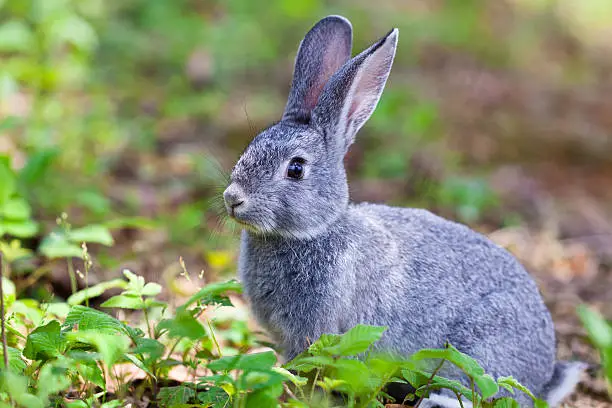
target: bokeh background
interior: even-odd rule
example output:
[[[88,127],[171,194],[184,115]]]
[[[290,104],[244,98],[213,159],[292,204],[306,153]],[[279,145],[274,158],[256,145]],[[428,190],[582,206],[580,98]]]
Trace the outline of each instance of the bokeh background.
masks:
[[[608,0],[271,0],[265,3],[248,0],[0,0],[0,154],[9,159],[22,195],[31,206],[36,229],[22,235],[0,231],[3,250],[28,254],[13,261],[11,271],[19,289],[34,297],[65,296],[71,288],[65,262],[40,248],[46,236],[59,225],[100,225],[112,232],[114,245],[89,245],[95,262],[89,278],[94,282],[118,276],[125,267],[167,285],[169,295],[180,286],[181,256],[188,267],[209,281],[234,273],[239,232],[219,216],[219,196],[232,165],[253,136],[281,116],[290,83],[294,58],[300,39],[317,20],[328,14],[341,14],[353,21],[355,52],[359,52],[394,26],[401,30],[395,65],[376,113],[360,133],[346,161],[353,199],[423,207],[473,226],[515,253],[535,276],[557,322],[562,357],[597,361],[597,354],[587,345],[574,308],[584,302],[612,317],[612,3]],[[575,399],[576,407],[607,406],[604,382],[591,377]]]

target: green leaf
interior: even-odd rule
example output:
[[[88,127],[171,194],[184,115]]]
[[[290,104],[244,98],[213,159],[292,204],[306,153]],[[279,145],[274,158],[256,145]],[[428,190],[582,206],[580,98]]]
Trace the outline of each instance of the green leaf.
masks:
[[[511,375],[506,377],[500,377],[497,379],[497,383],[507,389],[516,389],[526,394],[533,399],[537,398],[530,390],[524,386],[513,377]]]
[[[16,221],[10,220],[5,220],[1,222],[1,226],[5,233],[20,238],[27,238],[35,236],[38,231],[38,225],[36,222],[29,220]]]
[[[73,342],[78,342],[88,344],[94,347],[101,355],[104,362],[109,369],[116,363],[123,358],[129,347],[130,342],[127,336],[123,334],[110,334],[96,330],[88,330],[86,331],[79,331],[66,333],[66,338]]]
[[[161,401],[163,406],[172,406],[182,404],[187,404],[195,398],[195,394],[194,389],[186,386],[176,386],[174,387],[164,387],[159,390],[158,396]]]
[[[370,379],[368,367],[361,361],[352,359],[340,359],[334,363],[334,378],[345,382],[349,389],[355,392],[362,390],[367,390]]]
[[[497,399],[494,404],[493,408],[520,408],[520,405],[513,399],[508,397],[504,397],[504,398]]]
[[[219,386],[213,386],[205,392],[198,393],[197,397],[201,404],[202,404],[206,407],[220,408],[232,406],[229,403],[230,397],[224,389]]]
[[[44,238],[39,248],[39,252],[48,258],[52,259],[63,258],[71,258],[73,257],[82,258],[83,254],[83,250],[79,246],[67,241],[64,235],[53,232]]]
[[[386,327],[380,326],[371,326],[359,324],[342,335],[338,344],[327,349],[330,354],[344,356],[354,356],[366,351],[377,341],[381,338],[383,333],[386,329]]]
[[[34,36],[32,31],[25,22],[18,20],[10,20],[2,23],[0,26],[0,52],[30,52],[35,49]]]
[[[484,374],[484,375],[473,378],[480,391],[484,399],[487,399],[496,395],[499,390],[499,387],[495,380],[488,374]]]
[[[290,361],[284,365],[285,369],[306,373],[311,371],[315,369],[320,369],[326,366],[333,364],[333,359],[328,356],[318,355],[316,356],[299,356]]]
[[[148,354],[151,359],[155,360],[161,357],[164,353],[165,348],[164,345],[157,340],[149,338],[143,337],[138,337],[135,342],[136,346],[132,352],[134,354]]]
[[[30,155],[26,164],[20,171],[18,175],[18,181],[22,192],[28,190],[41,181],[58,155],[58,150],[54,148],[50,148],[46,149],[42,148],[37,148],[37,151]]]
[[[184,337],[194,340],[198,340],[208,336],[204,328],[189,312],[178,310],[176,316],[172,319],[163,320],[158,324],[157,329],[159,330],[168,329],[168,335],[175,338]]]
[[[26,366],[25,362],[21,356],[21,351],[15,348],[11,347],[7,347],[8,354],[9,368],[13,373],[20,374],[25,370]],[[0,348],[0,361],[2,361],[4,356],[3,351],[1,346]]]
[[[54,19],[52,24],[48,29],[47,35],[51,38],[53,42],[60,44],[64,42],[70,43],[81,50],[88,51],[92,50],[97,44],[97,36],[95,31],[88,22],[80,17],[76,14],[67,14],[64,18]]]
[[[289,381],[295,385],[295,386],[299,386],[301,387],[305,386],[308,382],[308,378],[298,376],[291,373],[291,372],[284,368],[280,367],[272,367],[271,370],[284,377],[284,379]]]
[[[103,312],[94,309],[79,305],[73,306],[64,323],[63,328],[64,331],[68,331],[75,328],[81,331],[93,330],[99,333],[106,334],[116,334],[118,333],[131,334],[123,323],[109,315]]]
[[[5,307],[6,310],[10,309],[16,299],[16,287],[12,281],[3,276],[2,278],[3,296]]]
[[[33,360],[42,360],[44,361],[59,356],[64,352],[66,345],[66,340],[60,329],[60,323],[56,319],[47,324],[37,328],[28,335],[25,347],[23,353],[26,358]]]
[[[151,377],[151,378],[156,379],[155,375],[142,361],[132,354],[127,353],[123,356],[137,367],[143,371]]]
[[[115,279],[103,282],[77,292],[72,295],[67,299],[67,303],[72,306],[77,305],[82,303],[86,300],[91,299],[97,297],[101,295],[107,290],[113,288],[119,288],[123,289],[127,287],[126,282],[122,279]]]
[[[20,118],[15,116],[6,116],[0,119],[0,132],[2,132],[16,128],[20,122]],[[0,4],[2,1],[4,0],[0,0]],[[0,93],[0,97],[2,96]]]
[[[578,306],[578,314],[584,326],[588,333],[590,339],[597,348],[602,349],[612,348],[612,328],[604,318],[598,313],[583,305]]]
[[[197,302],[207,305],[211,304],[232,305],[226,297],[222,295],[228,292],[232,292],[241,293],[242,289],[241,285],[236,280],[229,280],[231,281],[214,283],[207,285],[201,289],[195,294],[191,296],[187,302],[180,307],[180,309],[185,309]]]
[[[96,243],[108,246],[112,246],[114,242],[112,236],[107,228],[101,225],[90,225],[77,229],[73,229],[68,232],[68,240],[72,242],[80,243],[84,242],[89,243]]]
[[[17,239],[13,239],[10,243],[4,241],[0,241],[0,250],[4,255],[5,259],[9,262],[12,262],[18,259],[28,257],[32,255],[32,251],[30,249],[21,247],[21,241]],[[1,225],[0,224],[0,236],[4,233]]]
[[[76,368],[78,372],[86,381],[90,382],[99,387],[106,390],[106,383],[104,379],[103,373],[100,367],[94,362],[81,362],[76,364]]]
[[[262,371],[269,370],[276,362],[276,356],[272,351],[260,353],[222,357],[209,363],[207,367],[214,371],[227,371],[235,369],[247,371]]]
[[[463,353],[462,353],[452,346],[450,345],[444,349],[423,349],[415,353],[410,358],[415,361],[421,361],[429,359],[444,359],[454,364],[463,370],[467,374],[472,377],[479,377],[485,374],[484,369],[479,365],[477,361]]]
[[[112,297],[100,305],[101,307],[110,308],[117,308],[138,310],[146,308],[143,299],[139,296],[121,294]]]
[[[282,384],[275,384],[275,385],[265,388],[257,390],[248,394],[246,398],[246,408],[278,408],[278,399],[283,392]]]
[[[328,349],[333,347],[339,344],[340,340],[340,335],[334,334],[322,334],[314,343],[309,346],[308,352],[314,355],[331,354],[328,353]]]
[[[0,206],[4,206],[4,205],[13,194],[15,191],[15,177],[12,170],[9,166],[8,160],[0,160]]]
[[[141,292],[142,296],[155,296],[162,292],[162,286],[156,283],[150,282],[146,283]]]
[[[44,365],[40,370],[37,383],[38,386],[37,395],[42,398],[46,399],[48,396],[67,389],[70,387],[71,383],[68,373],[68,369],[60,363],[52,362]]]
[[[4,217],[11,220],[26,220],[30,217],[31,213],[31,209],[29,205],[25,200],[21,198],[14,197],[7,200],[4,205],[0,210]]]

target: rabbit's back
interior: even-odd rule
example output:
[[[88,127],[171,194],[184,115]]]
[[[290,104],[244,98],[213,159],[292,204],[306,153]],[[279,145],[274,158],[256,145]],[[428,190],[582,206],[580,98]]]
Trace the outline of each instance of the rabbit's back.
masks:
[[[554,326],[534,281],[520,264],[511,254],[482,235],[462,225],[439,217],[425,210],[392,207],[364,203],[349,207],[349,213],[372,233],[369,239],[364,240],[356,252],[355,272],[357,276],[354,300],[355,310],[362,310],[348,325],[366,321],[372,324],[383,324],[389,327],[385,341],[386,345],[407,355],[423,347],[440,347],[447,341],[479,360],[492,375],[514,375],[536,390],[540,389],[552,376],[555,353]],[[384,260],[381,266],[376,260]]]

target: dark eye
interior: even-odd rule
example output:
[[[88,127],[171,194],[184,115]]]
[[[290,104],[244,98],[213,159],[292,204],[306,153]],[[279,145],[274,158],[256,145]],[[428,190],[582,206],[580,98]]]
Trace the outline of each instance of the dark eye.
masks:
[[[301,158],[297,157],[291,160],[287,168],[287,177],[293,179],[299,180],[303,177],[305,160]]]

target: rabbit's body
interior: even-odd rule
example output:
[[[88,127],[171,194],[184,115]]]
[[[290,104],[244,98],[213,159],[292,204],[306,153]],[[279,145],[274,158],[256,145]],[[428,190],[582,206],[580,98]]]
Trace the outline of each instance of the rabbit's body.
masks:
[[[427,347],[442,347],[446,341],[478,360],[493,377],[516,373],[517,379],[532,390],[542,390],[552,377],[555,354],[554,330],[550,316],[539,295],[535,284],[515,258],[483,236],[461,225],[436,216],[425,210],[396,208],[381,205],[360,204],[348,206],[345,213],[320,236],[307,240],[262,237],[243,232],[240,265],[240,274],[255,314],[291,358],[302,351],[323,333],[342,333],[359,323],[389,326],[378,346],[408,355]]]
[[[555,405],[574,388],[581,364],[555,363],[555,343],[553,323],[533,280],[513,256],[481,235],[460,224],[442,219],[424,210],[399,208],[370,204],[350,204],[343,159],[356,134],[374,110],[391,69],[398,36],[397,29],[351,60],[352,29],[347,20],[333,15],[318,22],[305,37],[298,52],[292,89],[282,120],[259,134],[249,145],[232,171],[232,182],[223,194],[229,214],[246,228],[242,236],[239,272],[257,320],[268,329],[290,359],[324,333],[342,333],[359,323],[389,326],[378,347],[408,355],[424,347],[442,347],[446,341],[478,360],[491,375],[511,375]],[[453,406],[452,399],[433,395],[422,406]],[[525,407],[532,404],[524,395],[517,397]],[[460,373],[447,371],[443,374],[460,378]]]

